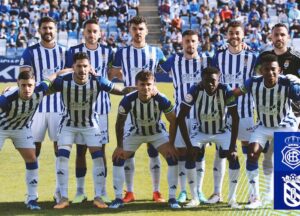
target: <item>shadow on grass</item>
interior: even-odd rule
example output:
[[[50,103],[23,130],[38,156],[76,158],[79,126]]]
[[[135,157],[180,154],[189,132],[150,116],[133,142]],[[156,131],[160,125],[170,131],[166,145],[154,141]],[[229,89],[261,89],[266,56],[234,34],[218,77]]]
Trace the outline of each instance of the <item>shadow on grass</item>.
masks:
[[[196,211],[200,213],[202,211],[212,214],[219,212],[234,211],[245,211],[245,209],[230,209],[226,203],[220,203],[212,205],[201,204],[200,206],[196,208],[186,209],[185,208],[173,210],[168,207],[167,203],[154,203],[150,201],[146,200],[139,200],[133,203],[126,204],[124,208],[118,209],[98,209],[94,207],[92,201],[90,201],[80,204],[71,204],[67,209],[57,210],[53,209],[54,203],[49,201],[39,202],[39,206],[43,209],[39,211],[32,211],[28,210],[23,202],[4,202],[0,203],[0,211],[1,215],[57,215],[83,215],[104,214],[131,213],[135,214],[136,213],[150,212],[153,214],[161,212],[164,213],[175,211],[178,211],[184,213],[185,211],[192,212]]]

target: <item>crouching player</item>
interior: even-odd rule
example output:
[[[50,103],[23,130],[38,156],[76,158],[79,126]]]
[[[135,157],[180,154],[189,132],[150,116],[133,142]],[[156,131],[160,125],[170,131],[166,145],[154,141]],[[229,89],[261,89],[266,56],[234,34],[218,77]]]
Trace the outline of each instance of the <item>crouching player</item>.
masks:
[[[155,94],[154,85],[155,79],[153,73],[147,70],[143,70],[136,75],[135,80],[137,89],[138,90],[124,97],[120,103],[119,108],[116,125],[117,145],[112,157],[113,161],[113,182],[116,199],[111,203],[110,208],[118,208],[123,207],[122,195],[122,191],[125,175],[123,165],[124,167],[124,161],[132,155],[139,147],[143,143],[151,143],[164,157],[168,164],[169,203],[171,208],[180,208],[175,198],[178,178],[177,177],[178,168],[177,163],[177,155],[174,146],[174,141],[176,130],[176,119],[174,107],[168,99],[163,95],[159,93]],[[127,135],[124,137],[124,125],[129,112],[133,121],[133,127],[129,130]],[[161,120],[161,117],[162,111],[170,123],[169,130],[169,136],[166,130],[165,126]]]
[[[239,118],[237,111],[235,98],[229,85],[219,83],[220,72],[217,68],[209,67],[204,69],[201,75],[203,81],[190,87],[189,93],[185,96],[185,100],[181,104],[180,110],[177,121],[183,138],[187,147],[188,154],[186,164],[188,181],[191,188],[192,200],[183,207],[190,208],[198,206],[200,202],[198,200],[196,184],[196,173],[195,162],[197,157],[201,152],[202,146],[209,142],[213,142],[216,143],[221,158],[227,158],[229,162],[229,183],[237,181],[236,169],[235,169],[238,159],[236,149],[236,141],[238,132]],[[198,132],[189,137],[185,118],[189,113],[192,106],[195,106],[197,120],[198,124]],[[232,116],[232,123],[231,134],[226,128],[225,118],[227,113]]]
[[[246,165],[246,171],[251,190],[254,197],[249,204],[244,207],[248,209],[255,209],[261,207],[262,205],[259,194],[259,183],[258,160],[262,151],[265,147],[266,142],[270,140],[270,146],[267,153],[265,153],[265,157],[272,157],[274,147],[273,144],[273,140],[274,132],[294,132],[298,130],[299,123],[292,110],[291,104],[292,100],[295,102],[300,100],[300,84],[294,83],[285,76],[279,75],[281,70],[277,58],[274,54],[266,54],[261,59],[261,66],[260,70],[261,76],[252,77],[247,80],[244,85],[234,90],[234,95],[239,96],[250,92],[254,99],[255,107],[259,122],[258,121],[258,126],[250,137],[249,148]],[[269,197],[267,202],[272,202],[273,197]],[[273,184],[269,180],[268,183]]]
[[[105,78],[100,76],[98,77],[90,75],[91,66],[88,54],[81,52],[79,52],[73,55],[73,73],[67,73],[55,79],[52,84],[52,91],[61,92],[61,95],[64,108],[64,113],[60,125],[58,144],[58,165],[57,176],[61,197],[60,202],[53,207],[56,209],[62,209],[69,206],[68,195],[68,165],[71,148],[77,136],[82,136],[84,144],[85,142],[92,156],[93,166],[93,171],[94,189],[95,195],[93,204],[98,208],[108,208],[101,198],[101,193],[103,186],[105,175],[101,137],[99,126],[96,116],[96,102],[100,91],[105,91],[114,94],[121,95],[126,94],[129,87],[122,89],[119,88]]]
[[[26,165],[26,174],[27,196],[25,203],[27,204],[27,208],[34,210],[39,210],[40,208],[37,203],[38,169],[38,164],[35,152],[36,151],[31,130],[30,127],[33,115],[42,99],[48,89],[50,82],[48,81],[44,81],[36,85],[35,81],[35,77],[32,71],[28,70],[20,73],[17,80],[18,88],[12,88],[0,96],[0,150],[6,138],[10,138],[12,140],[15,147],[19,152],[24,160]]]

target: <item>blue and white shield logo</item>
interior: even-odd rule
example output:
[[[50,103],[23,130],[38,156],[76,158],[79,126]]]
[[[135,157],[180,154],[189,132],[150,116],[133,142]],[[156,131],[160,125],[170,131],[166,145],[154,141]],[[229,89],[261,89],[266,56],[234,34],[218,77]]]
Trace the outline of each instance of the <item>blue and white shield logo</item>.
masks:
[[[293,136],[285,138],[285,143],[288,145],[284,147],[281,152],[282,154],[282,163],[293,169],[297,168],[300,164],[300,137]]]
[[[284,189],[283,187],[284,193],[284,202],[287,206],[292,207],[296,207],[300,206],[300,175],[298,176],[295,174],[291,174],[290,176],[286,175],[287,176],[283,177],[282,178],[284,182]]]

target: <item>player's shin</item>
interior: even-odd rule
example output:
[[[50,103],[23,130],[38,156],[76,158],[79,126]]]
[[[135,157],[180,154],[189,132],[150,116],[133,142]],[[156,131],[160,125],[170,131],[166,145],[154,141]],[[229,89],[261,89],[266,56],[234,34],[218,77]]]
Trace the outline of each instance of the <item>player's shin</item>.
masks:
[[[160,190],[159,185],[160,187],[160,179],[161,167],[161,163],[159,155],[157,150],[151,145],[149,145],[147,151],[150,158],[150,162],[149,167],[151,174],[152,178],[153,192],[155,192]]]
[[[240,164],[238,158],[235,160],[229,160],[229,189],[228,200],[236,200],[236,193],[238,184],[238,180],[240,173]]]
[[[126,160],[125,161],[124,167],[125,173],[125,179],[128,193],[129,192],[133,192],[134,175],[135,169],[135,164],[134,153],[131,157]]]
[[[27,161],[26,166],[26,176],[27,194],[27,202],[31,200],[36,200],[38,197],[37,189],[38,183],[38,165],[37,160],[36,162],[32,162],[28,163]]]
[[[166,158],[168,165],[168,176],[169,194],[169,199],[170,199],[174,198],[174,200],[176,196],[176,192],[178,181],[177,175],[178,173],[178,162],[174,160],[171,158]]]
[[[105,176],[105,171],[103,159],[103,152],[100,150],[98,150],[92,153],[91,154],[93,162],[93,175],[94,185],[95,197],[100,197],[103,186],[103,184]]]
[[[60,146],[58,150],[58,158],[57,156],[58,163],[57,176],[59,187],[60,192],[62,197],[67,198],[68,198],[68,177],[69,173],[68,166],[69,159],[71,148],[72,147],[66,146]]]
[[[122,199],[123,186],[125,179],[124,166],[124,162],[126,162],[122,159],[118,159],[120,160],[114,160],[113,163],[113,186],[115,194],[115,197],[119,199]]]

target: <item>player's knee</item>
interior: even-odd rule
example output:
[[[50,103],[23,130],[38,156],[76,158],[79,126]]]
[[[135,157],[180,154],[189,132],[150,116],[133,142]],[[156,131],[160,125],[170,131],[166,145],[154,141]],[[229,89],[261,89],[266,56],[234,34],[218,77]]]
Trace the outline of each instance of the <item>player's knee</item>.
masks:
[[[124,166],[125,160],[123,159],[117,159],[119,160],[115,159],[113,161],[113,166],[117,166],[120,167]]]
[[[167,157],[166,159],[168,166],[176,166],[178,163],[178,161],[173,159],[172,157]]]
[[[39,157],[41,148],[41,143],[39,142],[35,142],[35,153],[36,157]]]
[[[186,148],[177,148],[178,156],[179,156],[179,160],[182,160],[180,159],[181,157],[183,162],[184,161],[186,160],[187,151]]]
[[[251,171],[258,169],[258,161],[253,161],[249,160],[249,157],[246,162],[246,170]]]
[[[76,157],[79,158],[85,158],[86,150],[87,152],[87,147],[83,145],[77,145],[76,148]]]
[[[76,177],[77,178],[84,177],[86,175],[87,169],[88,168],[77,168],[75,169]]]
[[[147,152],[149,157],[154,158],[152,157],[157,157],[158,155],[158,151],[150,144],[149,146],[148,144]]]
[[[189,160],[187,160],[185,164],[185,168],[188,169],[193,169],[197,166],[196,165],[195,161]]]
[[[248,157],[248,160],[253,162],[257,162],[259,158],[259,154],[255,152],[248,152],[247,159]]]
[[[97,150],[91,153],[91,155],[92,159],[103,158],[103,151],[101,150]]]
[[[59,147],[58,152],[58,157],[60,157],[69,158],[70,156],[71,147],[65,146],[61,146],[63,147]]]
[[[240,169],[240,164],[238,158],[234,159],[230,159],[229,162],[229,169],[234,170]]]

